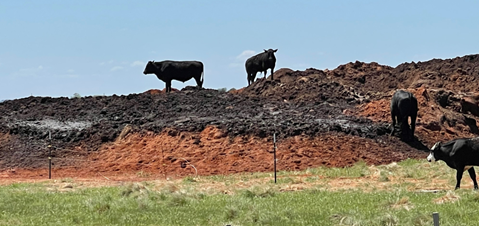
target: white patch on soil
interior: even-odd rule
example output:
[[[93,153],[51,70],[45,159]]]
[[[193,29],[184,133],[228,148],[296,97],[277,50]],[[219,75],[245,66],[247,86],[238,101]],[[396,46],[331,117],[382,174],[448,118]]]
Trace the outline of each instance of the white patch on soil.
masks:
[[[17,125],[18,126],[24,126],[33,127],[39,129],[45,129],[60,130],[64,131],[71,130],[82,130],[87,128],[91,126],[92,124],[91,122],[85,121],[74,122],[70,121],[66,121],[64,122],[56,120],[50,119],[43,119],[45,120],[31,121],[17,121],[13,123],[9,124],[9,126]]]

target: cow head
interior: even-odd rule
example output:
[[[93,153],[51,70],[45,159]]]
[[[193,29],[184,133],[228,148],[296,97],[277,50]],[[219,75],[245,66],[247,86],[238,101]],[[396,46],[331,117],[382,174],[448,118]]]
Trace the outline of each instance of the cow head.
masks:
[[[277,52],[278,49],[272,50],[274,49],[270,49],[266,50],[264,48],[264,54],[265,52],[268,56],[267,58],[271,60],[274,59],[275,59],[274,53]]]
[[[156,66],[154,61],[149,61],[146,66],[144,71],[143,74],[150,74],[155,73],[158,69],[158,67]]]
[[[432,146],[431,151],[428,157],[427,158],[428,162],[434,162],[440,159],[441,153],[442,155],[441,146],[441,142],[437,142]]]

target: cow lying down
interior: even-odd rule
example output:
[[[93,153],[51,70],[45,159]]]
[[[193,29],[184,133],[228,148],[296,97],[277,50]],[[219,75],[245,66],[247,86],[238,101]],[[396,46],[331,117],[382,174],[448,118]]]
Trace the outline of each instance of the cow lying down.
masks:
[[[452,168],[457,170],[456,175],[456,185],[455,189],[460,188],[460,182],[462,178],[463,172],[467,170],[474,184],[474,189],[478,190],[478,185],[476,179],[476,175],[473,166],[479,166],[479,137],[476,138],[462,138],[449,141],[445,143],[437,142],[431,149],[431,151],[427,159],[430,162],[434,162],[440,160],[444,161],[448,166]]]

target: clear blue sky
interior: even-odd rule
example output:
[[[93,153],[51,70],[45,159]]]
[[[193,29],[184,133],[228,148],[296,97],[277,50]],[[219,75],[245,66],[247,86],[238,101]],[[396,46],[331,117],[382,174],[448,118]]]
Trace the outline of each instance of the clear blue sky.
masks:
[[[278,49],[276,69],[283,68],[302,70],[312,67],[320,69],[333,69],[342,64],[354,61],[373,62],[393,66],[405,62],[429,60],[433,58],[448,58],[479,53],[479,1],[340,1],[301,1],[225,0],[163,1],[51,0],[35,1],[12,0],[0,2],[0,100],[35,96],[70,97],[75,93],[82,95],[124,95],[143,92],[149,89],[163,89],[166,85],[153,75],[142,75],[147,60],[199,60],[205,64],[205,88],[240,88],[247,85],[244,63],[249,56],[269,48]],[[193,79],[185,83],[173,81],[173,88],[181,88],[187,85],[196,85]]]

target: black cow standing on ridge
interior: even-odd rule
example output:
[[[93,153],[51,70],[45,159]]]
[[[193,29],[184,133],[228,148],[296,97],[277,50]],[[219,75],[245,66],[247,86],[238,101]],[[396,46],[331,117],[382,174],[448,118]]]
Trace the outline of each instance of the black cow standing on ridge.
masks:
[[[171,80],[177,80],[183,82],[187,81],[193,78],[195,79],[198,87],[202,88],[203,82],[203,63],[198,61],[172,61],[168,60],[166,61],[157,62],[151,61],[148,62],[145,69],[143,73],[146,74],[156,74],[157,78],[165,82],[166,86],[166,93],[171,92]]]
[[[431,151],[427,159],[430,162],[434,162],[440,160],[444,161],[448,166],[456,170],[456,184],[455,189],[460,189],[460,183],[462,178],[463,172],[467,170],[473,182],[475,190],[479,189],[476,179],[476,174],[473,166],[479,166],[479,137],[476,138],[462,138],[453,140],[445,143],[437,142],[431,149]]]
[[[274,49],[267,49],[269,50],[264,50],[264,52],[251,57],[250,58],[246,60],[245,66],[247,74],[248,86],[252,83],[253,83],[256,76],[257,72],[264,72],[264,78],[266,78],[267,70],[267,69],[271,69],[271,78],[273,81],[273,74],[276,61],[275,55],[274,54],[277,50],[278,49],[272,50]]]
[[[391,109],[392,124],[392,128],[391,135],[394,134],[396,122],[396,117],[401,127],[401,137],[413,140],[414,138],[415,124],[417,116],[418,109],[418,105],[417,100],[412,93],[402,90],[397,90],[394,94],[392,98],[390,107]],[[411,117],[411,127],[409,130],[408,118]],[[410,136],[406,136],[407,133]]]

